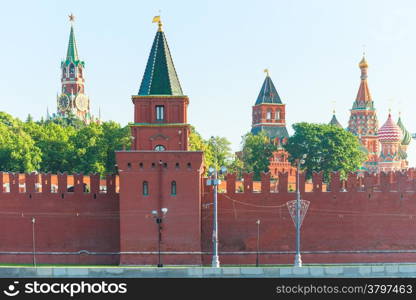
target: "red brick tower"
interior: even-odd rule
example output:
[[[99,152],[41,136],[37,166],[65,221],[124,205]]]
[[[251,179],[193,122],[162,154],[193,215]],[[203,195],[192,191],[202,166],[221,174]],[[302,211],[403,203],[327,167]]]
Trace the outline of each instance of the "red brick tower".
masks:
[[[368,153],[368,160],[363,164],[362,171],[374,172],[378,172],[379,143],[377,134],[378,132],[378,122],[376,112],[369,88],[368,86],[367,77],[368,64],[364,56],[359,64],[361,71],[361,82],[357,96],[352,108],[348,126],[348,130],[359,137],[359,138],[364,150]]]
[[[277,177],[279,172],[289,172],[290,176],[294,175],[294,169],[290,164],[288,160],[288,154],[281,146],[287,141],[288,135],[285,119],[285,104],[283,104],[270,76],[266,68],[266,76],[261,89],[254,106],[252,108],[252,126],[251,133],[256,134],[263,131],[269,136],[271,140],[277,144],[279,149],[273,155],[270,161],[269,169],[272,176]],[[292,182],[293,177],[288,180]]]
[[[71,113],[86,123],[91,122],[90,105],[89,97],[85,95],[85,84],[84,71],[85,63],[79,59],[76,41],[72,23],[75,17],[71,14],[69,17],[71,22],[71,26],[68,46],[66,58],[65,60],[61,62],[61,93],[57,98],[57,114],[61,116],[66,116]]]
[[[153,43],[138,95],[131,96],[134,106],[134,122],[131,126],[133,143],[131,151],[117,151],[116,157],[120,178],[120,247],[121,253],[120,264],[157,264],[158,255],[148,254],[150,252],[157,253],[159,242],[162,253],[166,251],[186,251],[191,253],[187,255],[162,255],[164,264],[201,264],[201,254],[191,254],[201,250],[201,198],[202,152],[187,151],[188,147],[189,126],[187,122],[187,113],[188,97],[183,94],[159,17],[159,27]],[[161,213],[162,208],[167,208],[168,212],[162,220],[160,233],[151,211]]]

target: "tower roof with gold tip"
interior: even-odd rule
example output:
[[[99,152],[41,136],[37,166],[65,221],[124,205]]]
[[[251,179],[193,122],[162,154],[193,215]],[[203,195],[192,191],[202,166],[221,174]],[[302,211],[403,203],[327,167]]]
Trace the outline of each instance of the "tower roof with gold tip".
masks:
[[[367,76],[368,64],[364,56],[363,57],[359,64],[359,68],[361,69],[361,80],[360,85],[354,105],[353,109],[374,109],[371,95],[367,80],[368,74]]]
[[[166,95],[179,96],[183,95],[182,89],[176,72],[169,48],[165,35],[162,29],[162,23],[159,15],[153,18],[153,22],[158,24],[158,30],[155,37],[147,63],[139,91],[138,95],[142,96],[153,95]]]
[[[264,81],[259,94],[255,103],[255,105],[264,104],[264,103],[273,104],[282,104],[282,102],[278,93],[269,74],[268,68],[263,71],[266,73],[266,77]]]

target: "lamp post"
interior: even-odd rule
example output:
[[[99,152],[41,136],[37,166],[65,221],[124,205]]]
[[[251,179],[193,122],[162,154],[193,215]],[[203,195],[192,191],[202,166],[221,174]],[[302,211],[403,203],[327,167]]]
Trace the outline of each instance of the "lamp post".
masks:
[[[259,267],[259,246],[260,230],[260,222],[259,218],[256,222],[257,226],[257,246],[256,263],[256,267]]]
[[[33,264],[36,269],[36,254],[35,249],[36,251],[35,244],[35,221],[36,223],[35,217],[32,217],[32,238],[33,254]]]
[[[218,253],[218,220],[217,207],[217,203],[218,185],[222,182],[218,178],[218,174],[225,174],[227,171],[226,167],[222,166],[219,171],[216,168],[210,167],[208,171],[209,171],[209,175],[212,179],[207,180],[207,185],[213,185],[214,189],[213,198],[213,234],[212,238],[213,242],[213,247],[212,268],[216,268],[220,267],[220,263]]]
[[[295,161],[297,165],[296,186],[296,252],[294,266],[297,267],[302,267],[302,263],[300,249],[300,225],[301,227],[300,218],[300,202],[301,198],[300,194],[299,181],[300,165],[306,163],[304,159],[308,156],[306,154],[302,154],[302,159],[296,159]]]
[[[168,209],[166,208],[161,208],[160,212],[157,210],[152,210],[152,215],[155,220],[158,227],[158,262],[157,267],[163,267],[163,265],[161,261],[161,250],[162,230],[162,221],[163,219],[166,215],[168,211]]]

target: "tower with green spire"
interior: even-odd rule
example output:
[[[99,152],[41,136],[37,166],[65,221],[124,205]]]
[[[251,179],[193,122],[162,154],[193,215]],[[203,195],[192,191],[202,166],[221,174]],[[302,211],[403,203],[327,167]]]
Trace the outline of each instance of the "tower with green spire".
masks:
[[[132,146],[133,150],[155,150],[159,151],[168,150],[188,150],[188,139],[190,131],[187,122],[187,109],[189,101],[188,97],[183,93],[180,83],[173,61],[165,34],[163,30],[161,21],[158,19],[158,28],[153,42],[139,90],[137,95],[132,96],[132,100],[135,106],[135,112],[134,123],[130,125],[134,139]]]
[[[266,77],[261,88],[260,92],[252,109],[252,126],[251,133],[256,134],[263,130],[272,140],[277,142],[279,145],[285,142],[288,137],[288,133],[286,128],[285,115],[285,104],[283,104],[271,78],[267,69],[265,69]]]
[[[158,245],[156,236],[150,229],[155,220],[163,227],[163,249],[175,249],[175,251],[187,251],[191,253],[186,258],[187,264],[202,265],[201,248],[201,205],[203,162],[203,153],[199,151],[188,151],[189,126],[187,122],[187,108],[189,100],[182,90],[159,16],[155,16],[152,21],[158,23],[158,27],[140,86],[138,94],[131,97],[134,107],[134,123],[130,123],[132,142],[131,150],[116,151],[116,159],[119,177],[120,192],[119,197],[119,207],[122,212],[141,212],[154,218],[142,217],[136,214],[122,213],[119,220],[120,228],[120,265],[141,265],[156,262],[156,255],[150,258],[142,255],[128,254],[146,251],[156,251]],[[184,263],[183,257],[165,256],[163,263],[174,265]],[[161,219],[167,214],[171,218],[182,218],[184,222],[178,222],[173,226]],[[160,259],[157,266],[162,266]],[[186,220],[181,217],[187,215]]]
[[[266,76],[262,85],[260,92],[252,109],[252,126],[251,133],[255,135],[263,132],[270,138],[271,142],[275,143],[278,147],[277,151],[275,151],[270,159],[269,170],[272,177],[277,178],[280,172],[284,173],[289,172],[289,182],[293,182],[293,175],[295,171],[288,160],[288,153],[284,150],[282,146],[287,140],[289,136],[286,126],[285,117],[285,105],[282,101],[272,80],[267,69],[265,69]]]
[[[69,17],[71,24],[69,39],[66,57],[61,63],[61,93],[57,98],[57,115],[65,117],[69,115],[74,115],[86,123],[91,122],[90,107],[90,102],[89,97],[85,95],[85,83],[84,74],[85,62],[79,59],[73,24],[75,17],[71,14]]]

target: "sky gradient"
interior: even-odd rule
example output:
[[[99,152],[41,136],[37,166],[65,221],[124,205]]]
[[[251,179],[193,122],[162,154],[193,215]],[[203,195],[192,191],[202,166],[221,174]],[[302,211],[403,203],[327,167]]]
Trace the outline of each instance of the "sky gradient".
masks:
[[[157,26],[151,23],[153,16],[161,12],[165,32],[184,93],[190,97],[189,120],[206,139],[212,135],[224,136],[232,142],[233,150],[239,150],[242,136],[251,129],[251,111],[265,76],[263,70],[267,67],[282,100],[286,105],[286,117],[289,133],[293,132],[291,124],[302,121],[328,123],[335,107],[338,119],[345,128],[358,90],[360,79],[359,63],[364,49],[369,66],[368,76],[369,85],[377,111],[380,127],[386,121],[389,107],[396,122],[400,110],[404,124],[411,133],[416,131],[415,103],[416,95],[416,17],[416,1],[328,1],[216,1],[18,1],[2,2],[0,23],[2,70],[0,74],[0,109],[24,120],[29,113],[36,119],[46,115],[46,106],[52,112],[56,111],[56,95],[60,90],[60,62],[66,53],[70,26],[67,16],[72,12],[76,17],[74,26],[80,58],[85,61],[86,93],[90,97],[93,114],[97,115],[100,106],[103,120],[114,120],[124,125],[133,120],[133,106],[130,95],[137,94]],[[410,166],[416,166],[416,146],[413,140],[409,148]]]

